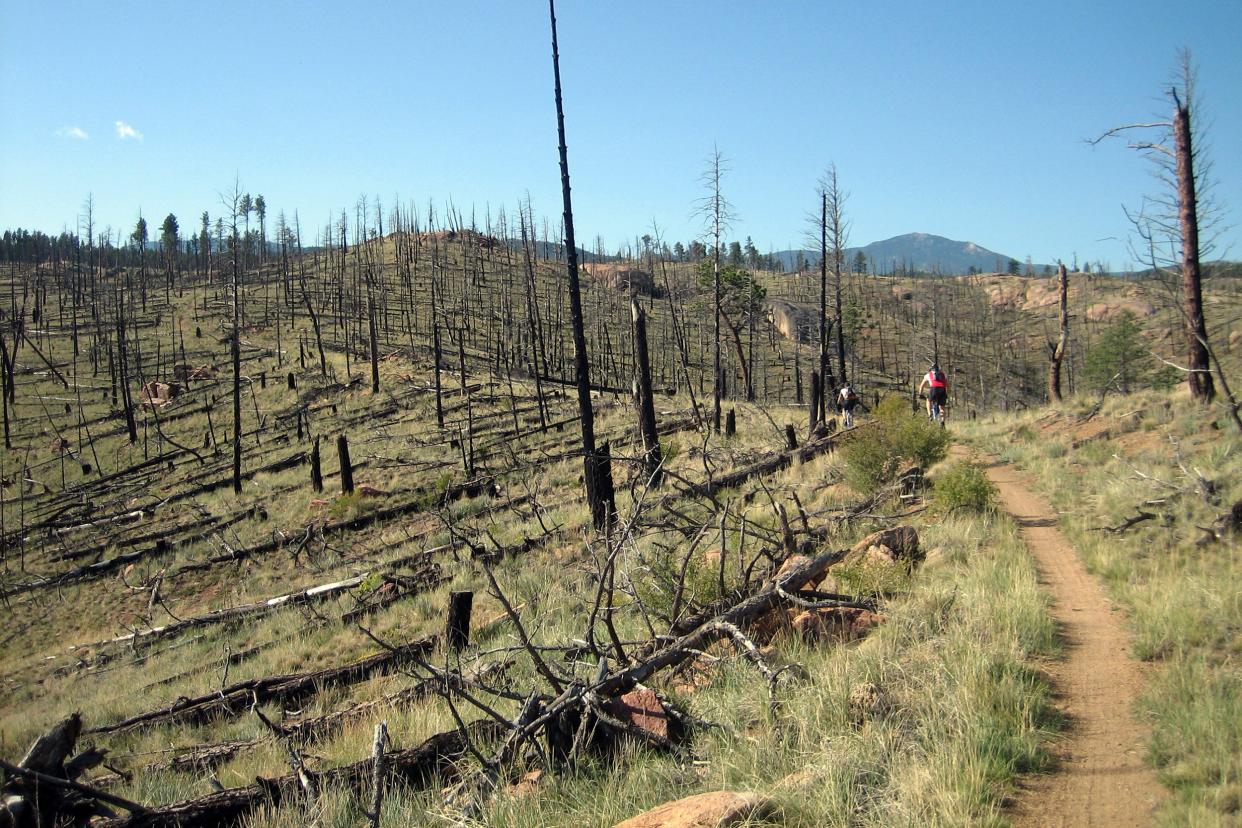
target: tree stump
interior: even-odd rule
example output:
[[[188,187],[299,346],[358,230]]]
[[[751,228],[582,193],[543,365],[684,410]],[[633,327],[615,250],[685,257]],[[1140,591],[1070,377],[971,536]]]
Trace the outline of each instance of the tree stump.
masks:
[[[348,445],[348,440],[346,435],[342,434],[337,437],[337,447],[340,466],[341,488],[343,494],[351,494],[354,490],[354,483]]]
[[[321,469],[320,440],[316,436],[311,453],[311,477],[313,490],[317,493],[323,492],[323,481]]]
[[[454,652],[461,652],[469,643],[473,596],[473,591],[454,591],[450,593],[446,620],[445,639],[446,645]]]

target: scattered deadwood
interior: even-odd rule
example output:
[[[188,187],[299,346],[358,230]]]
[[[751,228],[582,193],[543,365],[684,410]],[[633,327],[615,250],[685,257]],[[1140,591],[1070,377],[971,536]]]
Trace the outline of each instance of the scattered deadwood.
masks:
[[[278,808],[284,801],[301,799],[305,783],[295,772],[276,779],[259,779],[254,785],[223,790],[201,797],[97,823],[102,828],[188,828],[237,825],[256,809],[266,803]],[[452,769],[453,764],[467,753],[469,743],[495,739],[503,733],[503,727],[493,720],[480,720],[470,724],[463,730],[456,729],[433,736],[413,748],[384,754],[385,783],[422,787]],[[324,771],[305,771],[317,791],[332,787],[348,788],[361,798],[371,792],[373,759],[369,757],[356,763]]]
[[[192,698],[183,697],[169,706],[135,715],[119,722],[90,729],[88,733],[116,733],[157,724],[202,722],[216,717],[241,715],[253,704],[262,704],[270,702],[293,703],[316,692],[321,688],[357,683],[399,666],[415,658],[422,658],[434,647],[439,636],[431,636],[342,666],[307,672],[263,677],[238,682],[216,691]]]
[[[695,486],[694,493],[703,496],[711,496],[725,489],[734,488],[755,477],[769,475],[789,467],[794,461],[805,462],[825,452],[833,450],[836,444],[835,436],[830,435],[810,441],[801,447],[774,453],[752,464],[722,475],[716,476]]]
[[[351,578],[312,587],[296,592],[258,601],[217,610],[162,626],[134,632],[86,646],[91,648],[120,644],[138,644],[175,636],[189,629],[225,623],[235,623],[240,620],[263,615],[283,608],[312,603],[336,597],[364,583],[373,574],[369,572]],[[427,585],[438,583],[440,579],[439,566],[431,565],[405,578],[406,582]]]
[[[23,826],[86,825],[92,817],[116,815],[105,805],[111,805],[135,813],[143,813],[147,810],[141,805],[75,781],[81,774],[105,760],[106,752],[92,747],[70,759],[81,731],[80,714],[73,713],[37,739],[19,763],[15,765],[0,758],[0,767],[7,777],[0,789],[3,800],[0,810],[0,825]]]
[[[1134,515],[1127,518],[1115,526],[1104,526],[1096,527],[1096,531],[1103,531],[1112,534],[1121,534],[1138,524],[1148,520],[1153,520],[1160,517],[1156,514],[1139,509]]]
[[[347,724],[358,721],[377,711],[388,709],[399,709],[446,689],[456,690],[489,680],[501,674],[510,666],[510,661],[488,663],[466,677],[453,673],[438,675],[397,691],[322,715],[281,721],[276,726],[282,736],[300,745],[324,739],[337,732]],[[200,773],[230,760],[237,755],[264,743],[264,738],[248,739],[190,745],[178,748],[172,758],[149,763],[141,769],[143,773],[168,771]],[[105,787],[120,781],[120,774],[111,774],[92,780],[96,786]]]

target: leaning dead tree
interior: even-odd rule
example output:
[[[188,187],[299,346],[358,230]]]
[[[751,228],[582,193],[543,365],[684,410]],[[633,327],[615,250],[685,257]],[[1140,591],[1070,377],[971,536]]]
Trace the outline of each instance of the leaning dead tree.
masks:
[[[577,249],[575,240],[559,64],[559,57],[554,0],[549,0],[555,97],[564,216],[564,232],[574,354],[575,376],[583,447],[585,488],[594,526],[602,530],[608,522],[613,505],[611,468],[607,448],[597,449],[595,440],[589,364],[580,291]]]
[[[1050,356],[1050,361],[1048,373],[1048,396],[1050,402],[1058,403],[1062,401],[1061,381],[1062,365],[1067,348],[1069,331],[1067,302],[1068,292],[1068,274],[1065,266],[1062,262],[1058,267],[1059,283],[1059,337],[1056,344],[1049,342]]]

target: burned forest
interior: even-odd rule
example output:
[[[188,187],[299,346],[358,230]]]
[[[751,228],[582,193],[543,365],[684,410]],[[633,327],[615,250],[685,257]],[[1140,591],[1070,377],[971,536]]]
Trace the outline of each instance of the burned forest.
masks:
[[[1176,222],[1149,224],[1194,242],[1125,275],[1091,264],[996,262],[995,272],[873,260],[851,244],[853,171],[830,161],[804,187],[807,249],[785,258],[734,238],[736,163],[715,145],[684,200],[701,234],[676,241],[657,228],[611,250],[574,208],[597,182],[576,171],[574,83],[550,1],[551,68],[541,176],[559,185],[559,205],[524,198],[467,208],[429,195],[363,197],[320,220],[236,177],[192,216],[139,214],[132,228],[101,227],[93,193],[82,203],[73,232],[6,231],[0,244],[0,653],[0,826],[589,826],[998,824],[1031,807],[1019,776],[1060,772],[1049,739],[1078,714],[1048,664],[1077,664],[1039,530],[1064,531],[1134,625],[1080,633],[1155,663],[1199,653],[1189,669],[1235,707],[1224,627],[1215,649],[1167,631],[1192,611],[1166,608],[1163,627],[1143,614],[1192,579],[1215,603],[1242,525],[1239,406],[1231,386],[1242,352],[1242,280],[1233,264],[1200,260],[1188,97],[1172,91]],[[1156,695],[1104,704],[1123,718],[1134,704],[1157,710],[1155,764],[1183,762]],[[1237,810],[1229,734],[1208,775]],[[1015,461],[1040,482],[1037,501],[1008,470]],[[116,141],[142,141],[140,132],[117,120]],[[1172,771],[1135,784],[1177,788]]]

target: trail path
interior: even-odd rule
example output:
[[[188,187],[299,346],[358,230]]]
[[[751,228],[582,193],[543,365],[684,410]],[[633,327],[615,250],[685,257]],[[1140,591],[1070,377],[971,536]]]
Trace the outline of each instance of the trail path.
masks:
[[[1056,516],[1047,503],[1028,488],[1020,473],[1008,464],[990,463],[986,473],[998,488],[1002,505],[1020,526],[1021,535],[1035,560],[1043,586],[1052,594],[1052,613],[1059,625],[1065,657],[1048,665],[1056,702],[1069,721],[1066,733],[1053,747],[1060,761],[1054,773],[1025,778],[1011,814],[1015,826],[1139,826],[1151,824],[1155,807],[1164,792],[1143,759],[1146,729],[1131,716],[1132,706],[1144,683],[1142,665],[1131,656],[1130,639],[1096,579],[1089,574],[1075,550],[1056,526]]]

